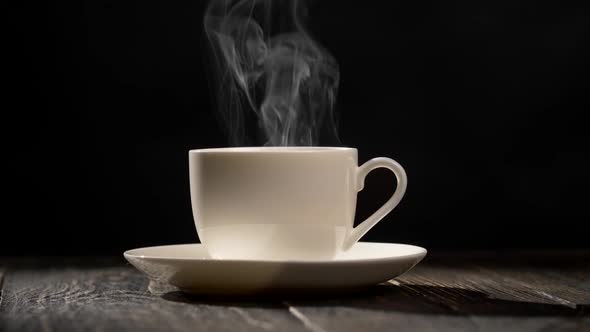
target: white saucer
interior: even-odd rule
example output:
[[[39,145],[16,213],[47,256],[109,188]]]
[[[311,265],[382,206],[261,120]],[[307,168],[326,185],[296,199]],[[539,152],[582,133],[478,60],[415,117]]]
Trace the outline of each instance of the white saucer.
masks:
[[[125,258],[133,265],[154,280],[168,283],[187,293],[206,293],[210,294],[221,293],[231,294],[236,293],[253,293],[270,290],[283,289],[328,289],[370,286],[392,279],[404,273],[421,261],[427,252],[424,248],[403,244],[359,242],[351,249],[332,260],[314,261],[240,260],[211,259],[202,244],[190,244],[149,247],[130,250],[124,253]]]

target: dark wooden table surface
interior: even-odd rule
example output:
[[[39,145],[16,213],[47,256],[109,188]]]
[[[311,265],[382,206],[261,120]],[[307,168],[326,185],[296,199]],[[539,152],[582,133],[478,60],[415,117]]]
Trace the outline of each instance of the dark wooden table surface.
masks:
[[[110,258],[71,258],[49,257],[25,258],[0,258],[0,331],[96,331],[139,330],[172,331],[302,331],[315,332],[338,331],[590,331],[590,251],[537,251],[529,252],[430,253],[426,260],[403,276],[372,288],[343,293],[321,294],[295,293],[262,297],[215,298],[185,295],[166,285],[152,283],[120,257]]]

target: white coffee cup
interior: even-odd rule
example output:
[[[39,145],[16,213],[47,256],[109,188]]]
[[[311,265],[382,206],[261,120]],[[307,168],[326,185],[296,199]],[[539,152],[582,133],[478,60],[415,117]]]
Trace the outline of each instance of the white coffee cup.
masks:
[[[330,259],[352,247],[366,232],[396,207],[405,193],[407,182],[406,171],[395,161],[388,158],[375,158],[358,167],[357,150],[353,148],[325,147],[253,147],[249,148],[226,148],[193,150],[189,151],[190,191],[194,218],[199,238],[212,257],[223,259],[270,259],[315,260]],[[397,179],[397,187],[391,198],[370,217],[357,226],[353,227],[357,194],[362,189],[366,175],[375,168],[386,168],[392,171]]]

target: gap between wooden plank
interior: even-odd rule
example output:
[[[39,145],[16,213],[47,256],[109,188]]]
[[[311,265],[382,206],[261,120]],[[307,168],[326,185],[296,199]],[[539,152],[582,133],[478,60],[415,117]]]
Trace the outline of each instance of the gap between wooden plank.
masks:
[[[313,323],[313,322],[297,309],[284,300],[283,303],[287,308],[290,314],[291,314],[303,324],[306,328],[312,332],[327,332],[323,328],[318,325]]]

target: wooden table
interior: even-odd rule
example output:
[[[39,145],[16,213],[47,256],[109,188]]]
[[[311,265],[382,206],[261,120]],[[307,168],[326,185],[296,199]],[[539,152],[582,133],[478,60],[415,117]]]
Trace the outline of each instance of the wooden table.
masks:
[[[334,294],[307,294],[303,292],[263,297],[217,298],[185,295],[166,285],[152,283],[120,257],[110,258],[0,258],[0,331],[78,331],[89,330],[218,331],[292,331],[324,332],[329,331],[590,331],[590,251],[475,253],[430,253],[426,260],[410,272],[387,283],[360,291]]]

